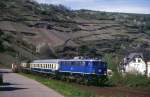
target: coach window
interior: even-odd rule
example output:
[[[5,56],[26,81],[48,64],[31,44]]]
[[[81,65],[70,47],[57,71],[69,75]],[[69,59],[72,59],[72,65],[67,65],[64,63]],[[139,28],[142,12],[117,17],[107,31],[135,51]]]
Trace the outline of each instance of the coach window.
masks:
[[[56,64],[54,64],[54,70],[56,68]]]
[[[54,64],[54,70],[56,65],[57,64]]]
[[[53,70],[55,68],[55,64],[53,64]]]
[[[50,68],[50,64],[48,64],[48,68]]]
[[[56,63],[54,66],[54,70],[56,67]]]
[[[55,63],[54,68],[56,68],[56,64]]]
[[[44,64],[42,64],[42,68],[44,68]]]
[[[51,68],[53,69],[53,64],[51,64]]]
[[[55,65],[54,63],[53,66],[53,70],[55,66]]]

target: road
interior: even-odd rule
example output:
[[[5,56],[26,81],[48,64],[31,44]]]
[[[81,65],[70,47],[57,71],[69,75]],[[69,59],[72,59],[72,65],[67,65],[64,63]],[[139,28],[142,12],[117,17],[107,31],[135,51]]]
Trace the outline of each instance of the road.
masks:
[[[0,97],[64,97],[53,90],[33,80],[18,74],[10,72],[12,71],[8,69],[0,69],[0,72],[4,72],[3,73],[4,86],[0,86]]]

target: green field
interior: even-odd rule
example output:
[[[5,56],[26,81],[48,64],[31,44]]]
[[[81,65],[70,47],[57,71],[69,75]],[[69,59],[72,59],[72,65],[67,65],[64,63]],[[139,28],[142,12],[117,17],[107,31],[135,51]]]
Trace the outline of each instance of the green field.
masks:
[[[28,74],[21,73],[21,75],[23,75],[30,78],[35,80],[45,85],[50,88],[51,88],[60,93],[66,97],[106,97],[104,96],[99,96],[92,93],[88,92],[85,91],[80,89],[73,85],[68,83],[56,80],[49,80],[48,78],[39,76],[38,75]],[[125,97],[123,96],[110,96],[113,97]]]

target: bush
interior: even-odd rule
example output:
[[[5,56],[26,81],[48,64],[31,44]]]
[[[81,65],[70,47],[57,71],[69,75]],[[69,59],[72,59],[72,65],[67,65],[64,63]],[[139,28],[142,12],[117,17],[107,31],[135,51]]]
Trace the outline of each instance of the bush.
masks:
[[[106,82],[108,86],[123,86],[123,79],[121,75],[116,72],[117,73],[114,73],[112,77],[111,76],[107,82]]]
[[[106,54],[104,55],[104,59],[107,63],[108,65],[108,69],[110,69],[115,73],[119,72],[118,71],[117,69],[119,64],[121,60],[121,57],[119,57],[116,55],[112,53],[110,54]]]
[[[145,76],[137,74],[139,75],[129,74],[125,74],[127,75],[123,76],[120,74],[115,73],[110,79],[109,77],[109,80],[105,83],[109,86],[123,86],[127,87],[125,86],[130,87],[145,87],[150,88],[150,78],[148,78]]]
[[[124,78],[123,83],[124,81],[124,85],[131,87],[150,87],[150,78],[148,78],[145,76],[138,74],[139,75],[127,74]]]

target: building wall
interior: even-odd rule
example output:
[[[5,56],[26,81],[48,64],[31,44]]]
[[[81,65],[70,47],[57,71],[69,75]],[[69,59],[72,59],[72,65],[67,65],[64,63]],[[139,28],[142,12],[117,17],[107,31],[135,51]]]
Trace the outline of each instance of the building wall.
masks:
[[[126,72],[133,73],[139,73],[144,75],[146,70],[146,63],[141,59],[143,58],[135,58],[130,62],[129,63],[125,68]]]
[[[150,62],[147,62],[147,66],[148,64],[147,69],[148,70],[147,73],[148,77],[150,77]]]

